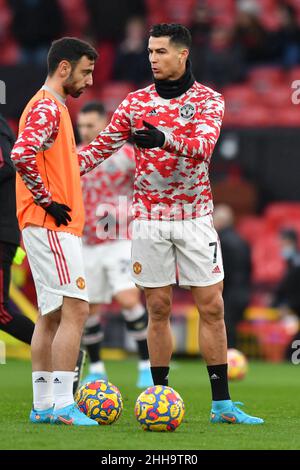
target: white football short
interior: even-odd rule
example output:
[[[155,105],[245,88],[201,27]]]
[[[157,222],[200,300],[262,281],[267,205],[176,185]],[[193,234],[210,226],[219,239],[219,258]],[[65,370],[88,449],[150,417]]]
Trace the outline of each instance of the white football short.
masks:
[[[131,257],[131,240],[118,240],[96,245],[89,245],[83,244],[83,251],[90,303],[110,303],[115,295],[124,290],[135,288],[135,285],[132,280],[130,271]]]
[[[82,251],[82,243],[81,238],[72,234],[65,232],[53,231],[42,227],[32,226],[28,226],[22,232],[23,240],[35,285],[37,296],[39,310],[42,315],[50,313],[59,309],[63,303],[63,297],[68,297],[80,299],[88,302],[88,294],[86,284]]]
[[[196,286],[203,287],[215,284],[223,280],[224,276],[221,249],[219,238],[213,224],[212,216],[208,215],[194,219],[179,221],[134,220],[132,230],[132,276],[136,285],[144,287],[160,287],[176,284],[176,275],[178,271],[178,282],[180,286],[187,287]]]

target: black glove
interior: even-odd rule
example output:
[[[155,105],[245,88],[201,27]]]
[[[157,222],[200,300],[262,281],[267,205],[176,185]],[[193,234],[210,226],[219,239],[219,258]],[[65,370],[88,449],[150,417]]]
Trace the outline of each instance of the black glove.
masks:
[[[145,121],[143,123],[147,130],[139,130],[135,132],[132,136],[135,144],[140,147],[145,148],[149,148],[162,147],[165,141],[165,137],[164,133],[157,129],[156,127]]]
[[[67,205],[52,201],[48,206],[44,207],[43,207],[46,212],[52,216],[55,220],[56,225],[58,228],[61,224],[66,226],[68,225],[68,221],[72,220],[69,214],[67,213],[71,211],[71,210]]]

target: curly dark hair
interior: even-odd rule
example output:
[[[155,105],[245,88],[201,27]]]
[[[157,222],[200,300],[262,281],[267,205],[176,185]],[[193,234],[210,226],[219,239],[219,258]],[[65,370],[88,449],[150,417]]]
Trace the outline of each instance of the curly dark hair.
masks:
[[[64,37],[53,42],[48,53],[48,73],[51,77],[55,71],[62,60],[66,60],[70,62],[73,68],[80,59],[84,56],[88,57],[89,60],[96,61],[98,54],[96,50],[88,43],[77,38],[69,37]]]

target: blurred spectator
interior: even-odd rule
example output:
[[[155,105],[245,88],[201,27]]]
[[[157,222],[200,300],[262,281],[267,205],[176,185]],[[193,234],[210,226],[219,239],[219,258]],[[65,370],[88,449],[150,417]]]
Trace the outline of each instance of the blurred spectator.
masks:
[[[205,55],[206,48],[208,44],[209,40],[210,33],[212,28],[212,22],[208,8],[203,4],[197,4],[195,9],[190,28],[192,39],[191,59],[193,66],[193,71],[195,76],[197,80],[201,81],[202,74],[203,68],[203,63]]]
[[[234,217],[232,209],[223,203],[215,207],[214,212],[214,225],[219,234],[222,250],[224,269],[225,274],[223,295],[225,311],[225,320],[227,332],[228,347],[232,348],[236,347],[236,330],[238,323],[242,320],[244,311],[248,304],[250,299],[251,258],[248,244],[239,236],[234,227]]]
[[[62,14],[61,9],[57,0],[7,0],[10,6],[13,14],[12,29],[14,36],[20,44],[21,50],[21,62],[26,63],[33,63],[46,65],[46,59],[48,50],[51,42],[61,36],[64,30]]]
[[[209,85],[212,85],[219,89],[230,83],[243,80],[245,72],[245,66],[242,49],[238,44],[234,44],[232,40],[232,33],[231,29],[227,27],[215,26],[211,31],[209,43],[204,49],[203,57],[200,64],[194,57],[193,68],[196,79]]]
[[[237,13],[234,34],[234,40],[244,51],[247,64],[254,65],[266,62],[269,58],[268,45],[268,35],[261,23],[259,17],[259,8],[257,3],[252,1],[239,2],[237,9]]]
[[[123,41],[117,49],[114,67],[113,77],[115,80],[128,81],[133,83],[137,86],[140,86],[151,80],[151,70],[148,57],[147,46],[147,41],[145,35],[145,23],[143,19],[139,17],[133,17],[127,22],[125,37]]]
[[[274,297],[273,306],[276,307],[282,308],[283,317],[286,311],[286,308],[295,313],[300,317],[300,288],[299,290],[300,282],[300,252],[298,248],[298,237],[297,232],[293,229],[285,229],[280,232],[281,255],[286,261],[286,270],[283,278],[277,288]]]
[[[300,29],[297,23],[297,16],[295,8],[291,5],[283,3],[278,6],[278,15],[280,23],[279,29],[272,33],[270,33],[270,46],[272,57],[272,59],[285,67],[291,67],[299,63],[300,63]]]
[[[124,27],[128,19],[134,16],[140,16],[144,17],[146,13],[145,2],[144,0],[86,0],[86,5],[90,15],[91,33],[97,41],[109,41],[116,42],[122,38]]]
[[[212,27],[212,21],[209,10],[205,4],[197,4],[194,13],[190,27],[190,30],[192,37],[193,44],[197,47],[202,47],[207,43],[208,37]]]
[[[293,229],[283,229],[280,233],[281,256],[286,260],[286,270],[284,275],[276,290],[273,301],[273,307],[277,307],[280,313],[281,319],[295,334],[286,350],[285,356],[287,360],[290,360],[293,352],[293,342],[300,339],[299,321],[296,317],[300,318],[300,292],[299,288],[300,284],[300,252],[298,246],[298,237],[297,232]]]

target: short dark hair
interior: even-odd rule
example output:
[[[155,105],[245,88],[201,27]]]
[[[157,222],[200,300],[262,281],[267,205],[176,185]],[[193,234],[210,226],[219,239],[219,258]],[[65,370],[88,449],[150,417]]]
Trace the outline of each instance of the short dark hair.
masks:
[[[83,56],[87,56],[89,60],[96,61],[98,54],[96,50],[88,43],[77,38],[69,37],[63,37],[63,38],[53,41],[49,51],[47,60],[48,62],[48,73],[51,77],[55,71],[62,60],[66,60],[72,64],[73,68],[77,63]]]
[[[80,110],[80,113],[83,113],[96,112],[101,116],[106,116],[107,113],[105,107],[103,103],[99,101],[89,101],[91,102],[87,102]]]
[[[165,36],[170,37],[170,42],[174,43],[174,44],[186,47],[190,50],[192,43],[192,39],[190,31],[184,26],[180,24],[172,24],[163,23],[157,24],[152,26],[150,32],[150,36],[155,37],[161,37]]]

